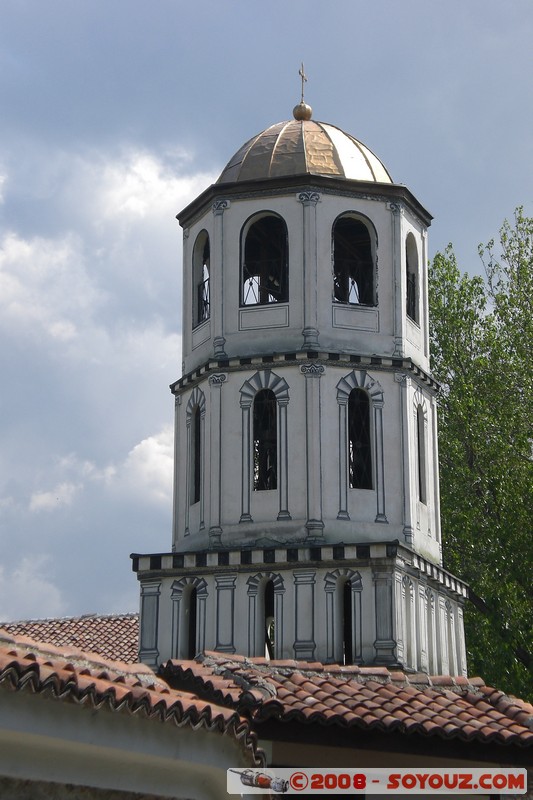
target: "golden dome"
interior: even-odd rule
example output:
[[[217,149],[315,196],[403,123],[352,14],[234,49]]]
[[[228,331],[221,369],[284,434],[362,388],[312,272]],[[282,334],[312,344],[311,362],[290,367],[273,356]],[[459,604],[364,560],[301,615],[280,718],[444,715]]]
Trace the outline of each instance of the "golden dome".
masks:
[[[230,160],[219,178],[217,183],[240,182],[301,175],[319,175],[382,183],[393,183],[392,178],[383,164],[366,146],[336,126],[310,119],[311,108],[302,102],[295,109],[295,119],[274,124],[245,143]]]

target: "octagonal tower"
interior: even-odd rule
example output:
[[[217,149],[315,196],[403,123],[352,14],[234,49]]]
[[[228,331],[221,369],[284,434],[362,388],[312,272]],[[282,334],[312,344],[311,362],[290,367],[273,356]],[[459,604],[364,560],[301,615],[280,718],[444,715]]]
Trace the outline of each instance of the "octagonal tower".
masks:
[[[461,674],[466,671],[461,607],[467,588],[441,568],[435,383],[429,372],[427,229],[432,218],[406,187],[394,183],[381,161],[363,144],[333,125],[312,121],[310,108],[302,102],[294,111],[294,119],[271,126],[247,142],[233,155],[218,180],[177,216],[183,229],[183,375],[170,387],[175,397],[175,491],[172,552],[133,557],[141,586],[141,657],[152,664],[169,657],[188,657],[205,648],[252,655],[403,666],[408,669]]]

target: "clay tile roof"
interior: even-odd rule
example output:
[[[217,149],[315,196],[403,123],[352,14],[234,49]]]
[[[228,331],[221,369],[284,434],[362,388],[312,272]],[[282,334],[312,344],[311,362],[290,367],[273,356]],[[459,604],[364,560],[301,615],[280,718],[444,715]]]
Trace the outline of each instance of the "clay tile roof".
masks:
[[[201,728],[229,735],[240,741],[242,746],[249,751],[257,763],[256,737],[249,724],[236,709],[216,704],[187,691],[171,688],[145,664],[106,660],[102,656],[71,647],[61,647],[51,644],[33,641],[26,636],[16,637],[0,628],[0,690],[4,687],[16,692],[28,690],[36,694],[45,693],[59,701],[71,701],[98,710],[103,707],[112,712],[125,712],[164,722],[172,722],[179,727],[189,725],[195,730]]]
[[[387,732],[391,731],[483,743],[509,744],[533,748],[533,705],[486,687],[481,679],[458,678],[447,676],[410,675],[382,668],[342,667],[312,663],[244,658],[209,652],[200,655],[192,662],[171,661],[161,667],[160,674],[173,686],[194,686],[195,693],[242,711],[246,709],[256,723],[269,719],[285,722],[292,720],[306,724],[334,725]],[[217,684],[215,677],[224,678],[224,689]]]
[[[90,614],[82,616],[0,623],[0,627],[13,636],[26,636],[35,641],[44,642],[60,646],[73,646],[79,649],[95,653],[108,659],[117,659],[125,663],[135,663],[138,659],[139,622],[137,613],[101,615]]]

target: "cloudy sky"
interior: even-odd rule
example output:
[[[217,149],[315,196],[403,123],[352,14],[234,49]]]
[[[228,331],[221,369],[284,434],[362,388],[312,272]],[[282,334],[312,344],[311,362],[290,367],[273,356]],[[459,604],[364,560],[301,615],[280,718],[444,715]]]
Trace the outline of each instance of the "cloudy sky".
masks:
[[[167,386],[180,375],[181,235],[174,215],[214,179],[243,142],[272,123],[289,118],[300,93],[298,70],[303,59],[308,77],[306,99],[314,107],[314,118],[336,124],[364,142],[384,161],[396,182],[405,183],[436,218],[429,235],[432,255],[452,240],[464,269],[479,270],[477,244],[490,238],[519,203],[533,214],[533,6],[530,0],[334,0],[324,3],[299,0],[194,0],[0,0],[0,620],[136,610],[138,591],[128,553],[168,551],[170,545],[173,402]]]

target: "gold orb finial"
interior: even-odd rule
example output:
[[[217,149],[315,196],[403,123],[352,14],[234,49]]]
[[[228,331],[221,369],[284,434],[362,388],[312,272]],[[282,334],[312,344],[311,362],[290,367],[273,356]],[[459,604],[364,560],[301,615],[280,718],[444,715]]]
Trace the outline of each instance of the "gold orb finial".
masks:
[[[293,115],[296,120],[301,121],[310,120],[312,116],[312,109],[304,100],[304,85],[307,81],[307,77],[305,73],[303,61],[299,73],[301,80],[302,87],[301,90],[301,101],[293,110]]]

